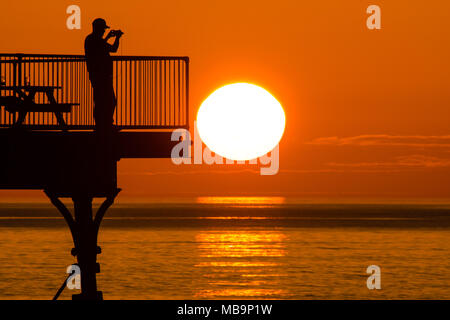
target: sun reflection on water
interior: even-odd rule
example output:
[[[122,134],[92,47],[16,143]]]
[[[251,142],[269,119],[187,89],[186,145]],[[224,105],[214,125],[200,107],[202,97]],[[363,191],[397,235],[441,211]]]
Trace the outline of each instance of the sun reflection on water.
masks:
[[[229,207],[244,207],[261,208],[265,208],[284,204],[286,201],[285,197],[253,197],[242,196],[238,197],[197,197],[195,201],[199,204],[212,204],[229,205]]]
[[[195,296],[202,298],[237,298],[269,298],[273,296],[287,296],[288,294],[284,289],[280,289],[280,277],[287,276],[282,272],[284,264],[282,259],[286,254],[286,235],[278,231],[228,231],[207,231],[197,234],[195,240],[197,244],[199,260],[195,267],[200,268],[202,275],[206,280],[207,287],[199,289]]]
[[[205,257],[280,257],[285,255],[284,246],[283,241],[285,237],[283,233],[265,233],[245,232],[241,233],[235,232],[229,232],[227,233],[202,233],[197,235],[196,239],[200,253],[200,256]]]

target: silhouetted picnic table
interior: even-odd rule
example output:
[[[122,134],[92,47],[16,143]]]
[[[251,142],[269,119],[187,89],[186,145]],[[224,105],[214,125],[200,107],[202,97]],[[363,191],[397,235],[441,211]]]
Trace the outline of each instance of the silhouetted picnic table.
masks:
[[[33,85],[13,86],[0,85],[0,91],[13,91],[15,95],[11,96],[0,96],[0,105],[5,106],[7,111],[13,113],[18,112],[19,116],[17,120],[14,124],[14,126],[20,126],[23,122],[28,112],[49,112],[54,113],[59,125],[64,129],[66,128],[66,124],[61,113],[66,113],[71,112],[72,106],[80,105],[77,103],[58,103],[54,96],[54,91],[63,87],[58,86],[37,86]],[[44,93],[47,97],[48,103],[35,103],[35,97],[38,92]]]

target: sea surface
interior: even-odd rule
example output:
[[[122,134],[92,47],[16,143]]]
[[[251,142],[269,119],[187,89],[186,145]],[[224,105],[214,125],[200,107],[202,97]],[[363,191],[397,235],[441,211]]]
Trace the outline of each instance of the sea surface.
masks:
[[[98,285],[106,299],[450,299],[450,205],[366,204],[321,204],[293,203],[280,198],[199,198],[193,201],[162,203],[118,203],[109,210],[102,224],[99,236],[101,272],[98,276]],[[73,245],[69,230],[64,221],[50,204],[38,203],[16,204],[3,202],[0,206],[0,299],[51,299],[66,278],[66,268],[77,260],[69,253]],[[370,264],[381,267],[381,290],[367,289],[367,268]],[[80,290],[66,288],[59,299],[68,299]]]

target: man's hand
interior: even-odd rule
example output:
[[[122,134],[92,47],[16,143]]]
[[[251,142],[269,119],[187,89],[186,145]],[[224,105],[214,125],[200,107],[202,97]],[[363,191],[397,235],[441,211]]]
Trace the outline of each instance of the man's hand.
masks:
[[[116,30],[115,29],[114,34],[117,38],[120,38],[123,34],[124,33],[120,30]]]
[[[120,38],[123,34],[124,33],[120,30],[111,30],[106,37],[106,39],[108,39],[112,37]]]
[[[110,38],[115,36],[115,34],[114,30],[110,30],[105,39],[108,40]]]

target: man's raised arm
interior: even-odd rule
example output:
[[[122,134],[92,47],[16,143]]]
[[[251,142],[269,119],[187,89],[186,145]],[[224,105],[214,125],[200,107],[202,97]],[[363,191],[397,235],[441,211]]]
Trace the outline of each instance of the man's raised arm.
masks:
[[[108,34],[105,39],[105,41],[109,40],[110,39],[108,38],[115,37],[114,43],[109,47],[109,51],[114,53],[117,52],[119,45],[119,41],[121,37],[123,34],[120,30],[116,31],[111,30]]]

